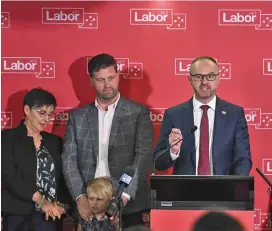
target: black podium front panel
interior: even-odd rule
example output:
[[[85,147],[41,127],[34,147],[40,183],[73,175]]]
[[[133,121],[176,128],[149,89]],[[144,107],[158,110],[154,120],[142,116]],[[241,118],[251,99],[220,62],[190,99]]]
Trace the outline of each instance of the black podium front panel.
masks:
[[[227,209],[225,208],[240,210],[250,210],[254,209],[254,177],[228,176],[191,176],[157,175],[152,175],[150,185],[151,185],[152,193],[153,207],[169,208],[180,207],[183,209],[201,209],[209,207],[214,208],[219,208]]]

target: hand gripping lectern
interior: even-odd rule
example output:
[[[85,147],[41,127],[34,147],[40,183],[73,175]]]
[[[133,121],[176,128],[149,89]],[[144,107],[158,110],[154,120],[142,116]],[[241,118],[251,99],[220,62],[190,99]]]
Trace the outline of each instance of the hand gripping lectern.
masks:
[[[151,175],[150,179],[151,191],[151,227],[152,231],[187,231],[191,230],[193,224],[196,219],[208,211],[214,211],[218,210],[223,211],[231,215],[240,221],[247,231],[252,231],[254,227],[254,177],[232,176],[193,176],[171,175]]]

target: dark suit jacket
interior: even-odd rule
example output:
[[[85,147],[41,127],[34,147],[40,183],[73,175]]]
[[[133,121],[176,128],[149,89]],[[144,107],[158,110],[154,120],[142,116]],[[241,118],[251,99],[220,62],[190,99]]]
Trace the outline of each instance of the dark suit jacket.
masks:
[[[36,151],[32,137],[27,136],[27,130],[23,120],[18,127],[12,129],[4,130],[1,133],[2,138],[1,142],[2,148],[2,193],[2,211],[6,213],[17,214],[26,214],[30,213],[34,206],[32,199],[33,194],[37,191],[36,186],[36,172],[37,166]],[[53,134],[45,132],[41,132],[43,143],[50,153],[55,163],[57,190],[57,196],[59,201],[67,203],[69,200],[69,196],[68,191],[65,191],[65,187],[61,169],[62,139],[59,137]]]
[[[127,187],[124,191],[131,196],[131,200],[124,210],[124,213],[134,212],[149,208],[149,186],[147,183],[147,174],[152,165],[153,147],[153,129],[149,110],[146,106],[138,104],[121,97],[116,107],[112,123],[109,140],[108,155],[109,170],[114,188],[117,188],[118,181],[124,170],[128,166],[136,166],[136,171],[131,185]],[[62,157],[63,171],[67,186],[74,200],[80,195],[86,194],[86,186],[89,180],[94,179],[99,151],[99,139],[98,116],[98,110],[94,102],[84,107],[72,111],[69,117],[67,130],[64,141],[64,151]]]
[[[225,101],[217,97],[215,114],[214,129],[212,148],[213,172],[214,175],[241,175],[245,176],[249,175],[252,165],[248,129],[243,108],[240,107]],[[193,104],[192,99],[184,103],[168,109],[165,112],[160,133],[159,141],[155,151],[155,157],[162,150],[169,147],[168,138],[172,128],[179,128],[184,136],[194,125]],[[155,165],[157,170],[165,170],[170,167],[174,166],[173,174],[180,175],[195,175],[196,161],[195,138],[194,134],[190,134],[182,143],[179,157],[174,162],[170,156],[170,151],[166,152],[157,158]]]

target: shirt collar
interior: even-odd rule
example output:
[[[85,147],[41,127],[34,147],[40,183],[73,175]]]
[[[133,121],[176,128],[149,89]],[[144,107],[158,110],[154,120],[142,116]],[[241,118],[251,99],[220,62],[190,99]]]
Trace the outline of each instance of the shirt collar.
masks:
[[[116,107],[119,101],[120,97],[120,93],[118,91],[118,96],[117,100],[113,103],[109,105],[108,106],[108,110],[115,110]],[[99,109],[104,111],[98,103],[97,98],[95,100],[95,106]]]
[[[194,94],[193,101],[193,106],[194,110],[198,110],[200,107],[201,106],[206,104],[204,104],[202,103],[195,98],[195,96]],[[206,105],[208,105],[211,109],[215,111],[216,103],[216,94],[211,101],[207,104]]]

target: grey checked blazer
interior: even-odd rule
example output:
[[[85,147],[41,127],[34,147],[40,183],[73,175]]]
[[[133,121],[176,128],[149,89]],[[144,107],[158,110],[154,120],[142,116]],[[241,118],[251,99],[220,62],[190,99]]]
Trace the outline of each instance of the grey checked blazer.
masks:
[[[128,166],[136,166],[136,170],[133,183],[124,190],[132,197],[130,201],[124,210],[124,213],[130,213],[139,211],[150,208],[149,204],[150,189],[147,180],[147,174],[152,167],[153,145],[153,129],[149,109],[145,106],[120,97],[116,107],[109,138],[109,151],[108,155],[109,169],[114,188],[118,188],[118,181],[124,170]],[[99,149],[98,110],[94,102],[84,107],[73,110],[70,114],[68,122],[67,129],[64,139],[64,147],[62,157],[63,172],[67,186],[74,200],[80,195],[86,193],[86,186],[89,180],[94,179]]]

